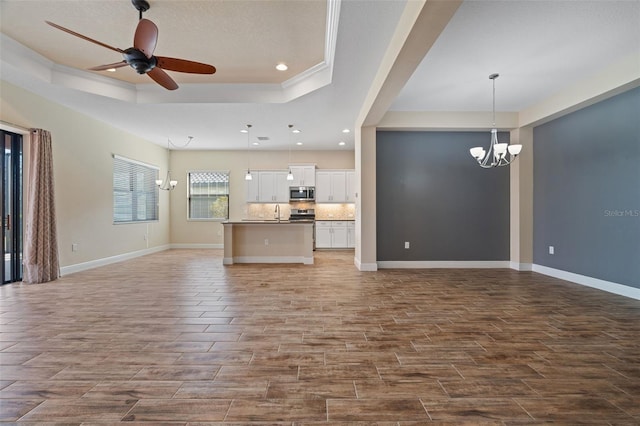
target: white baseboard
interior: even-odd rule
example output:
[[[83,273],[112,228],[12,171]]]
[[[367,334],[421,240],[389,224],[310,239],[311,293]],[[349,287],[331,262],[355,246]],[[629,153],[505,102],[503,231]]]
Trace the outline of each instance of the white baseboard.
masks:
[[[62,276],[99,267],[123,261],[158,252],[170,249],[169,244],[160,246],[122,254],[105,258],[98,259],[90,261],[67,266],[59,268]]]
[[[200,244],[180,243],[174,243],[170,244],[170,249],[223,249],[224,245],[220,243],[221,244]]]
[[[382,269],[397,268],[430,269],[428,268],[451,268],[455,269],[470,268],[491,268],[495,269],[502,268],[510,268],[510,261],[378,261],[377,266]]]
[[[511,261],[509,267],[512,269],[520,271],[532,271],[533,264],[529,263],[523,263],[515,262]]]
[[[223,260],[223,264],[228,265],[238,263],[289,263],[310,264],[314,263],[313,257],[310,258],[302,256],[236,256],[232,258],[224,257]]]
[[[541,274],[550,276],[582,285],[598,289],[615,294],[635,299],[640,301],[640,288],[636,288],[612,282],[602,280],[595,278],[577,274],[540,265],[533,264],[533,271]]]
[[[354,257],[354,264],[359,271],[368,272],[374,272],[378,270],[378,264],[376,263],[362,263],[359,259]]]

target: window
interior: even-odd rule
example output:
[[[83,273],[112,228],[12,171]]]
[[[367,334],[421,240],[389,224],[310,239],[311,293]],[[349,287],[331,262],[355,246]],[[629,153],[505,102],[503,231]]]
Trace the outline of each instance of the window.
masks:
[[[202,219],[224,220],[229,218],[229,172],[213,171],[188,172],[189,185],[188,204],[188,218],[197,220]]]
[[[158,188],[155,182],[158,177],[158,168],[136,161],[114,155],[113,178],[113,223],[126,223],[158,220]]]

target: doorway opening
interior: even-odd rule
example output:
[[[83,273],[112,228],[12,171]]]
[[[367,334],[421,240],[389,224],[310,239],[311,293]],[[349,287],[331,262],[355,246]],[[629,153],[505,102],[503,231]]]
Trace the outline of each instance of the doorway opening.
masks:
[[[1,130],[0,135],[3,147],[3,157],[0,168],[2,193],[1,209],[2,225],[2,237],[3,241],[1,253],[2,257],[1,267],[2,285],[22,280],[23,232],[23,135]]]

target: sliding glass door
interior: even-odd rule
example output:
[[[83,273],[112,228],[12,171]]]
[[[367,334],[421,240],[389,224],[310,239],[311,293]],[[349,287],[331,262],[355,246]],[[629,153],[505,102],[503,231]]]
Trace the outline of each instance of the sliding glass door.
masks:
[[[20,281],[22,277],[22,209],[23,204],[22,193],[22,135],[0,130],[3,148],[3,157],[1,165],[1,175],[2,197],[1,203],[2,225],[2,257],[1,268],[2,284]]]

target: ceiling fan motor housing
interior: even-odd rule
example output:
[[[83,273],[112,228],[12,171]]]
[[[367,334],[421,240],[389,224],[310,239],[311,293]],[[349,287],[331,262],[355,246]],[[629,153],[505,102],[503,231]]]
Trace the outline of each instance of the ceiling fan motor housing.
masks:
[[[155,57],[148,58],[143,52],[137,49],[133,48],[129,48],[124,51],[123,56],[126,63],[130,65],[138,74],[144,74],[152,70],[157,65],[157,61]]]
[[[146,11],[150,8],[150,4],[145,0],[131,0],[131,2],[136,9],[141,12],[145,12]]]

